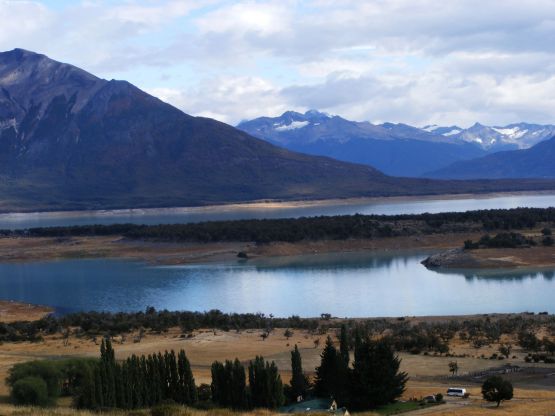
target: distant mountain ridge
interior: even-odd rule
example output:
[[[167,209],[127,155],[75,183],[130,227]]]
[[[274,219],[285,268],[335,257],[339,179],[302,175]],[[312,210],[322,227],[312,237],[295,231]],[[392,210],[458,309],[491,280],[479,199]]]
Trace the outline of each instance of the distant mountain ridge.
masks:
[[[241,122],[237,127],[254,136],[293,150],[305,153],[332,157],[340,160],[374,166],[388,175],[420,177],[432,171],[439,170],[459,161],[475,159],[497,151],[528,148],[555,135],[555,126],[521,123],[498,127],[489,127],[477,123],[467,129],[456,126],[443,126],[431,125],[419,128],[404,124],[385,123],[377,125],[366,122],[350,121],[338,116],[333,116],[313,110],[303,113],[289,111],[278,117],[263,117],[248,121]]]
[[[495,179],[524,178],[555,178],[555,135],[553,138],[543,141],[528,149],[498,152],[481,158],[465,161],[455,163],[447,167],[427,174],[426,177],[445,179],[476,179],[485,177]]]
[[[241,123],[236,127],[254,136],[295,151],[316,155],[326,156],[345,161],[373,166],[387,174],[397,176],[418,176],[426,172],[446,166],[456,161],[484,156],[487,152],[473,144],[455,140],[404,124],[385,123],[380,125],[375,125],[368,122],[357,122],[311,110],[303,114],[291,111],[286,112],[280,117],[263,117]]]

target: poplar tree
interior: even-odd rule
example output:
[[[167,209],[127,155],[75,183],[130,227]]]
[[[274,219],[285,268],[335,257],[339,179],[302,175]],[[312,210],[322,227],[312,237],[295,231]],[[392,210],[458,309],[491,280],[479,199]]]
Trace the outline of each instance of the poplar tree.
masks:
[[[294,349],[291,353],[291,357],[292,377],[290,381],[292,397],[290,398],[293,400],[300,396],[305,397],[308,387],[308,378],[304,375],[302,365],[302,358],[298,349],[297,345],[295,345]]]
[[[189,361],[184,350],[180,350],[178,357],[178,364],[177,362],[179,381],[179,402],[184,404],[191,405],[197,403],[197,390]]]
[[[345,365],[348,366],[350,361],[349,352],[350,348],[349,347],[349,342],[348,337],[347,328],[345,324],[341,324],[340,339],[340,354],[344,361],[345,361]]]
[[[273,409],[282,405],[284,401],[283,390],[283,385],[276,366],[274,362],[270,363],[266,363],[263,357],[257,356],[254,361],[251,361],[249,365],[249,383],[252,403],[253,407],[261,407]]]

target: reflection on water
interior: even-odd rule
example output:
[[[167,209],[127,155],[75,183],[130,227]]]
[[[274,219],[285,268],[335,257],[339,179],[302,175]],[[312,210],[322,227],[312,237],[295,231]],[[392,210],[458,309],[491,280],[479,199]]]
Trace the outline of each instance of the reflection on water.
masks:
[[[254,261],[180,266],[153,267],[134,262],[100,259],[11,264],[0,264],[0,298],[51,305],[64,311],[85,310],[133,311],[143,310],[150,305],[158,309],[181,310],[199,310],[220,309],[227,312],[262,312],[279,316],[316,316],[322,313],[330,313],[339,317],[441,315],[500,312],[544,311],[555,312],[553,301],[555,294],[554,270],[503,270],[476,272],[466,270],[443,272],[430,271],[419,263],[428,254],[421,252],[391,253],[352,253],[274,258]]]
[[[540,269],[536,270],[524,269],[494,269],[472,270],[450,269],[439,269],[434,272],[451,276],[454,275],[462,275],[467,281],[480,280],[482,279],[487,280],[509,281],[516,280],[516,281],[530,279],[545,279],[551,281],[555,276],[555,272],[551,269]]]
[[[360,200],[348,203],[333,203],[299,207],[262,208],[245,205],[231,208],[226,206],[206,208],[150,209],[58,213],[0,214],[0,229],[17,229],[35,227],[74,225],[126,223],[149,224],[174,223],[184,223],[214,220],[228,220],[258,218],[288,218],[306,216],[368,214],[388,215],[448,212],[484,209],[504,209],[520,207],[530,207],[543,208],[555,206],[555,194],[551,195],[520,195],[457,199],[443,199],[401,200],[397,199],[387,200]]]

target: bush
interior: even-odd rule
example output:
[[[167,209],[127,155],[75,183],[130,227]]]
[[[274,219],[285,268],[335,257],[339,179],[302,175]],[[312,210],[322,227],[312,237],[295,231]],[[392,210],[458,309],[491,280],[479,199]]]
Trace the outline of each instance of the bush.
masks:
[[[441,393],[437,393],[435,396],[436,401],[439,403],[441,403],[443,400],[443,394]]]
[[[18,381],[28,377],[39,378],[45,383],[47,390],[47,395],[52,401],[59,396],[61,383],[62,374],[55,363],[48,361],[31,361],[13,366],[10,370],[6,383],[13,389]]]
[[[19,405],[47,406],[47,405],[52,404],[48,394],[47,383],[39,377],[29,376],[20,379],[13,384],[11,392],[11,399],[14,404]]]

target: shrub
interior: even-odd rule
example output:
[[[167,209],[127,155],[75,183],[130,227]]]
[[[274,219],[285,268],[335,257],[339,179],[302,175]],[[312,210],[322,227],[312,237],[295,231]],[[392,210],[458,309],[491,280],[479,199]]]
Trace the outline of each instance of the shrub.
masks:
[[[28,376],[18,380],[13,384],[11,392],[11,399],[14,404],[19,405],[47,406],[47,405],[52,404],[48,394],[47,384],[44,380],[38,377]]]
[[[13,389],[17,381],[29,377],[39,378],[44,382],[47,388],[47,396],[54,401],[59,396],[62,374],[55,363],[48,361],[31,361],[13,366],[10,370],[6,383]]]

